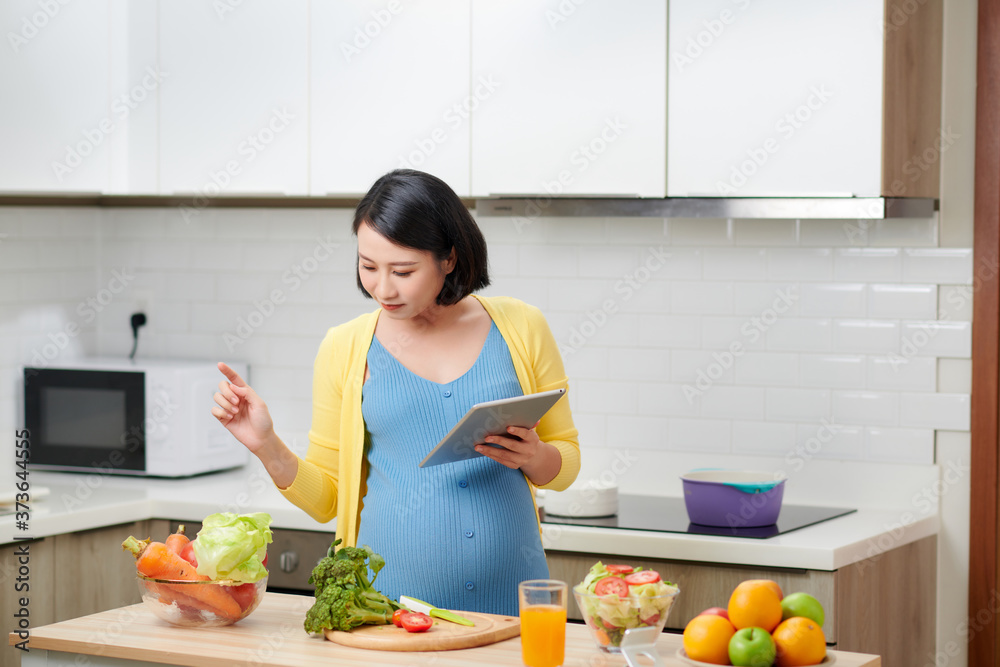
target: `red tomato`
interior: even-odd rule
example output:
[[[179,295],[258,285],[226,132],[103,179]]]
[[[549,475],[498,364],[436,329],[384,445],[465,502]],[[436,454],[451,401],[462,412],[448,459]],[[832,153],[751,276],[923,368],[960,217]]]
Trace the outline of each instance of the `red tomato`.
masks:
[[[392,619],[392,623],[397,627],[402,627],[401,621],[401,617],[405,614],[410,613],[407,609],[401,608],[393,612]]]
[[[605,566],[607,571],[612,574],[628,574],[633,572],[634,568],[630,566],[621,564],[611,564]]]
[[[624,581],[629,585],[639,585],[653,583],[660,581],[660,576],[657,572],[650,570],[643,571],[632,573],[625,577]]]
[[[262,566],[266,569],[268,561],[268,556],[266,553],[265,556],[262,561]]]
[[[424,632],[431,628],[433,621],[428,615],[418,612],[409,612],[402,615],[400,621],[403,628],[409,632]]]
[[[194,541],[191,541],[184,546],[179,553],[180,557],[195,567],[197,567],[197,559],[194,553]]]
[[[617,594],[621,597],[628,597],[628,586],[622,578],[615,576],[609,576],[599,580],[595,587],[595,595]]]
[[[255,595],[255,584],[251,583],[246,583],[228,588],[230,594],[240,606],[240,609],[244,611],[252,605]]]

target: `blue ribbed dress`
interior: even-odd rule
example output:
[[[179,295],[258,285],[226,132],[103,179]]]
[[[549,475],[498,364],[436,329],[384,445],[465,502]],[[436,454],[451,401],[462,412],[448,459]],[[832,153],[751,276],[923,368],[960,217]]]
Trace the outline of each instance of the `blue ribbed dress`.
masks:
[[[506,343],[494,323],[473,368],[451,383],[441,384],[422,378],[403,366],[374,337],[367,356],[370,376],[363,386],[362,401],[368,466],[367,489],[359,527],[358,545],[368,545],[385,558],[386,566],[377,576],[375,587],[394,600],[405,594],[444,608],[517,616],[517,584],[523,580],[549,577],[530,490],[523,474],[484,457],[426,468],[417,465],[474,403],[523,395]]]

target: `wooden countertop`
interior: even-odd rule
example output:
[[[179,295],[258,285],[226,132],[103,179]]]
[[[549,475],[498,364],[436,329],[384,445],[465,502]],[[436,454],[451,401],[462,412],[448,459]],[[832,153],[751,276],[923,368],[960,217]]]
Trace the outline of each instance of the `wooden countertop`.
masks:
[[[369,667],[373,665],[433,665],[437,667],[467,667],[471,665],[521,665],[520,640],[516,638],[477,648],[427,653],[379,652],[345,647],[308,634],[303,630],[302,621],[313,601],[313,597],[267,593],[259,608],[249,617],[232,626],[200,629],[176,627],[163,622],[139,604],[32,629],[29,647],[33,650],[45,650],[191,667],[215,667],[233,664],[298,667],[313,665],[319,666]],[[603,653],[596,648],[585,625],[571,624],[567,627],[566,667],[621,666],[627,664],[620,656]],[[682,642],[680,636],[664,633],[656,646],[668,666],[678,667],[687,664],[674,657]],[[836,667],[881,667],[880,657],[854,653],[836,652]],[[11,635],[10,644],[18,640]]]

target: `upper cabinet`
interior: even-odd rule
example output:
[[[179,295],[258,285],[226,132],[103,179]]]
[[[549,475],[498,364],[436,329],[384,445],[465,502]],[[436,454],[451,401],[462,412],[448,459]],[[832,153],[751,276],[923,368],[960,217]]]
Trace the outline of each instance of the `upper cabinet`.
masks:
[[[472,3],[473,114],[471,164],[473,194],[479,196],[502,194],[596,195],[663,197],[666,190],[666,3],[661,0],[632,0],[627,3],[540,3],[534,0]]]
[[[924,150],[940,149],[941,33],[941,1],[934,0],[888,11],[882,0],[844,0],[835,4],[784,0],[753,4],[748,0],[673,0],[669,5],[668,196],[758,197],[763,196],[938,196],[937,166],[925,164]]]
[[[159,190],[161,194],[196,193],[207,196],[241,193],[308,194],[309,139],[308,78],[309,0],[291,0],[279,3],[185,0],[159,2],[159,66],[166,77],[160,89],[159,148]]]
[[[413,4],[402,0],[360,0],[351,2],[313,2],[311,9],[310,141],[311,193],[316,195],[365,193],[378,177],[394,168],[411,168],[436,174],[462,195],[470,194],[469,159],[470,114],[475,102],[470,97],[469,4],[468,0]]]
[[[7,191],[56,191],[103,192],[108,190],[113,140],[121,136],[121,107],[110,104],[111,74],[109,69],[110,37],[110,13],[108,0],[83,0],[71,3],[8,0],[0,4],[0,30],[5,45],[0,50],[0,80],[3,86],[3,103],[0,108],[0,189]]]
[[[0,75],[7,101],[0,109],[0,191],[63,191],[174,195],[360,195],[381,175],[400,166],[437,174],[463,196],[678,197],[938,197],[939,154],[952,138],[941,133],[941,55],[942,1],[848,0],[832,4],[791,0],[633,0],[623,3],[441,0],[432,3],[380,0],[262,2],[258,0],[76,0],[72,3],[13,0],[0,4],[0,21],[9,47],[0,51]]]

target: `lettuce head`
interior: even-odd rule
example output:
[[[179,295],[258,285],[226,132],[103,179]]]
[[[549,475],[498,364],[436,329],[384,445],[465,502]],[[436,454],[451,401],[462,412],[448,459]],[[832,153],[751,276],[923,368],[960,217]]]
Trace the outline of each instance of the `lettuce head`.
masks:
[[[270,528],[271,516],[266,513],[237,514],[228,512],[212,514],[205,518],[194,542],[193,550],[198,563],[197,572],[214,580],[229,579],[238,582],[253,583],[268,575],[262,563],[266,555],[266,546],[273,541]]]

